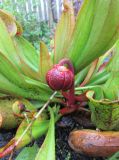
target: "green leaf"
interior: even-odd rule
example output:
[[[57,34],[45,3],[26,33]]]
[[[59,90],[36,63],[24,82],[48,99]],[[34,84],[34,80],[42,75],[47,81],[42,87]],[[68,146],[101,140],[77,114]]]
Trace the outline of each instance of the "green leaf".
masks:
[[[31,129],[29,129],[22,139],[22,141],[18,144],[16,148],[18,149],[23,147],[30,143],[32,141],[32,137],[34,139],[36,139],[43,135],[47,132],[49,125],[49,120],[44,120],[47,119],[46,116],[42,115],[41,116],[39,119],[35,120],[35,121],[32,126]],[[20,125],[14,138],[16,142],[18,140],[23,133],[27,126],[28,126],[28,123],[25,119]]]
[[[94,92],[96,96],[96,93],[93,91],[88,91],[86,95],[89,100],[89,105],[91,112],[91,119],[94,124],[100,129],[105,130],[119,130],[119,101],[111,101],[106,99],[102,99],[98,100],[92,97],[94,97]]]
[[[90,80],[87,85],[89,86],[90,85],[100,85],[105,83],[108,79],[110,75],[111,74],[107,72],[106,69],[100,72],[95,73],[95,74]]]
[[[105,95],[105,98],[107,98],[111,100],[119,100],[119,40],[115,45],[113,50],[113,54],[114,54],[112,58],[111,59],[110,63],[108,67],[108,71],[110,72],[110,75],[107,81],[104,85],[103,87]]]
[[[117,152],[109,158],[106,160],[118,160],[119,158],[119,152]]]
[[[64,3],[64,11],[62,13],[61,18],[58,24],[57,25],[56,31],[55,34],[55,48],[54,50],[55,54],[55,58],[54,56],[55,63],[58,63],[60,59],[65,57],[65,58],[67,57],[66,52],[67,47],[69,46],[69,42],[71,38],[72,33],[74,28],[75,23],[75,19],[74,15],[73,8],[72,4],[68,2],[65,0]]]
[[[17,27],[15,21],[16,20],[12,17],[14,16],[12,16],[8,13],[7,12],[0,9],[0,17],[4,22],[6,26],[8,31],[11,36],[15,36],[15,35],[17,32]]]
[[[75,86],[80,85],[81,81],[82,83],[89,70],[90,66],[90,65],[86,67],[82,70],[82,71],[77,74],[76,73],[75,80]]]
[[[19,154],[15,160],[35,160],[35,157],[38,151],[38,146],[36,144],[31,147],[25,147]]]
[[[11,82],[4,76],[1,73],[0,76],[0,92],[6,94],[16,97],[20,97],[19,96],[21,97],[33,99],[42,101],[43,103],[47,101],[47,100],[50,96],[52,93],[51,89],[49,93],[49,89],[48,86],[39,82],[38,81],[38,85],[35,84],[35,86],[32,82],[32,84],[30,83],[25,83],[30,85],[28,86],[30,87],[26,88],[22,87],[24,86],[19,87],[18,85]],[[53,101],[57,101],[59,100],[56,100],[54,97]],[[30,89],[34,87],[33,91]]]
[[[35,159],[36,160],[40,160],[38,159],[43,160],[55,160],[55,133],[54,122],[55,124],[53,111],[50,107],[49,109],[50,111],[50,115],[51,117],[49,127],[47,135],[44,142],[41,147]]]
[[[23,137],[21,141],[19,142],[15,148],[15,149],[19,149],[25,146],[31,142],[32,142],[33,139],[36,139],[46,133],[48,129],[49,125],[49,120],[46,120],[47,118],[45,113],[44,113],[41,115],[35,120],[31,127]],[[28,121],[26,119],[24,120],[23,120],[18,129],[14,138],[10,140],[8,144],[7,144],[1,148],[0,149],[0,154],[4,153],[5,151],[10,149],[12,152],[12,149],[15,147],[13,147],[15,144],[19,139],[24,132],[24,131],[28,125]],[[29,120],[30,121],[31,121],[30,117]]]
[[[90,0],[84,0],[84,2],[79,13],[77,17],[76,26],[75,24],[73,35],[68,47],[66,55],[72,60],[76,72],[81,70],[88,65],[97,58],[103,54],[109,49],[111,48],[118,38],[119,36],[118,32],[119,20],[119,1],[117,0],[92,0],[90,4]],[[61,57],[62,59],[62,54]]]
[[[22,73],[27,76],[34,79],[39,80],[40,78],[40,76],[38,70],[38,66],[39,62],[38,58],[39,56],[34,47],[26,40],[21,36],[17,36],[19,37],[14,37],[13,41],[18,55],[19,55],[20,62],[19,63],[19,68]]]
[[[24,71],[29,76],[33,78],[38,79],[35,77],[39,77],[38,74],[38,55],[36,51],[32,45],[26,40],[20,36],[18,37],[10,37],[10,36],[5,25],[5,21],[4,23],[3,19],[0,19],[0,33],[1,37],[0,42],[0,50],[5,57],[7,57],[8,61],[9,59],[11,63],[17,66],[17,68],[22,70],[22,72]],[[22,32],[19,24],[14,20],[17,25],[17,29],[20,33],[21,35],[21,31]],[[1,13],[3,13],[3,17],[4,16],[4,12]],[[5,14],[7,17],[8,15]]]
[[[21,36],[17,36],[19,37],[14,37],[14,43],[17,50],[17,52],[19,55],[20,59],[24,59],[22,60],[32,69],[36,71],[38,71],[38,62],[39,64],[38,58],[38,54],[33,46],[25,39]]]
[[[111,73],[107,81],[104,85],[103,87],[105,98],[112,100],[119,100],[119,71],[116,73]]]
[[[52,63],[51,58],[48,51],[47,46],[42,42],[40,42],[40,65],[39,65],[40,79],[45,82],[46,82],[46,74],[49,69],[51,69],[53,64]]]
[[[46,101],[48,100],[46,99],[50,99],[49,98],[53,92],[49,87],[49,86],[44,83],[43,83],[39,81],[34,80],[27,77],[25,79],[28,85],[29,84],[33,89],[34,87],[33,92],[34,90],[34,95],[32,95],[32,100],[33,98],[34,100],[36,96],[37,98],[36,97],[37,100]],[[54,98],[53,99],[52,101],[57,102],[58,102],[58,99]]]
[[[105,60],[107,64],[106,65],[104,68],[106,68],[108,63],[108,61],[109,63],[112,56],[111,57],[113,50],[112,48],[105,53],[105,54],[100,57],[99,58],[97,66],[95,72],[97,72],[101,69],[100,68],[105,62]]]
[[[109,71],[115,73],[119,71],[119,39],[115,45],[114,44],[113,50],[113,54],[107,69]]]
[[[19,86],[22,85],[25,87],[25,82],[22,75],[18,70],[17,67],[12,64],[0,51],[0,67],[1,65],[0,69],[0,73],[2,74],[9,80],[15,84]]]
[[[17,68],[19,63],[19,58],[17,54],[16,50],[11,37],[10,38],[10,34],[8,32],[3,20],[0,18],[0,53],[1,51],[4,55],[5,56],[14,64],[17,65]]]
[[[21,96],[25,97],[27,93],[28,96],[28,93],[24,92],[24,89],[23,88],[19,88],[18,86],[11,82],[4,76],[1,74],[0,75],[0,91],[3,93],[13,95],[17,97],[17,96]]]
[[[80,90],[80,92],[83,91],[84,92],[91,91],[95,92],[95,99],[98,100],[105,98],[104,97],[103,88],[102,87],[98,85],[93,85],[95,86],[91,85],[93,86],[88,85],[90,86],[78,87],[74,90],[78,91],[77,94]]]
[[[12,91],[7,93],[11,94],[14,93],[12,92],[16,93],[16,95],[22,96],[26,98],[41,100],[45,100],[45,101],[49,98],[52,93],[52,90],[44,83],[39,82],[41,81],[37,81],[28,77],[24,76],[7,58],[1,53],[0,54],[0,62],[1,64],[0,71],[2,79],[0,79],[1,83],[0,86],[1,86],[0,90],[3,91],[4,94],[6,89],[6,91],[8,91],[6,87],[7,84],[8,87],[9,85],[9,91],[12,90]],[[13,90],[10,86],[13,86],[13,89],[15,86],[15,90]],[[6,81],[6,85],[3,85],[5,83]],[[5,82],[4,80],[5,78]]]

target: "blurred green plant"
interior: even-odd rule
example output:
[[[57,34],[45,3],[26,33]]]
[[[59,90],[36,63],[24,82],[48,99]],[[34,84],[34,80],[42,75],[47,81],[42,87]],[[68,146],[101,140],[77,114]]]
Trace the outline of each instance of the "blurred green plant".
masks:
[[[119,152],[117,152],[109,158],[106,160],[118,160],[119,158]]]
[[[14,15],[19,22],[20,22],[22,26],[24,31],[23,36],[30,42],[34,45],[37,50],[39,49],[39,41],[44,41],[47,46],[50,47],[50,43],[51,37],[53,34],[53,30],[54,24],[50,25],[50,27],[49,28],[48,22],[40,21],[39,21],[35,12],[36,11],[29,10],[28,14],[25,8],[25,5],[27,1],[28,0],[22,0],[15,2],[14,2],[10,0],[4,0],[4,2],[0,3],[0,9],[3,9]],[[37,1],[33,1],[33,7],[36,7],[37,3]]]

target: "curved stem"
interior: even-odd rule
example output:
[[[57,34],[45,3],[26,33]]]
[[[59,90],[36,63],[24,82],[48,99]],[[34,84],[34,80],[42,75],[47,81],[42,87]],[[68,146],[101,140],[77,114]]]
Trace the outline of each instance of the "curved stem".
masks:
[[[71,70],[74,75],[74,68],[71,62],[68,58],[64,58],[66,59],[62,59],[59,63],[59,65],[67,65],[70,70],[70,72]]]

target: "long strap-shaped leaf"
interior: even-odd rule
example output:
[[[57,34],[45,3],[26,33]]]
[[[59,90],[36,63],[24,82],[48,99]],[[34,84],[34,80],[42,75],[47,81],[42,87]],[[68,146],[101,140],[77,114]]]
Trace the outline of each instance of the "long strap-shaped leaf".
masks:
[[[26,90],[22,88],[21,88],[17,85],[9,81],[6,77],[1,74],[0,75],[0,92],[3,93],[8,94],[6,95],[11,95],[15,97],[16,97],[20,96],[28,98],[29,97],[30,99],[31,95],[30,92],[29,92]]]
[[[47,46],[42,42],[40,42],[40,62],[39,69],[40,75],[40,79],[44,81],[45,83],[46,80],[45,79],[47,71],[52,67],[52,63],[51,58],[48,51]]]
[[[55,51],[55,55],[54,59],[56,64],[61,58],[66,57],[66,56],[65,52],[67,47],[68,47],[71,36],[74,28],[75,22],[74,14],[73,12],[73,8],[71,4],[72,3],[68,3],[67,0],[65,0],[64,3],[64,10],[62,14],[61,18],[57,26],[55,34],[55,46],[54,53]]]
[[[26,98],[36,99],[40,99],[47,100],[47,98],[51,95],[52,91],[50,90],[46,84],[39,82],[41,81],[36,81],[27,77],[23,76],[22,74],[1,52],[0,55],[0,65],[1,63],[0,71],[2,78],[3,79],[0,79],[1,84],[0,85],[1,86],[0,90],[4,92],[5,93],[5,89],[5,88],[7,84],[9,86],[9,90],[6,89],[6,91],[9,91],[9,92],[6,92],[7,93],[11,94],[17,92],[16,93],[17,95],[25,97]],[[12,88],[10,93],[10,90],[10,85],[11,87],[13,86],[17,88],[19,90],[14,90],[14,92]],[[23,90],[23,94],[21,95],[21,94]],[[16,91],[20,90],[19,91],[19,92]],[[6,85],[4,85],[5,84],[6,82]]]
[[[14,39],[14,43],[17,50],[18,55],[19,53],[20,58],[24,60],[26,64],[30,66],[30,68],[36,71],[38,70],[38,54],[33,46],[26,40],[21,36],[16,37]]]
[[[25,147],[19,154],[15,160],[24,160],[22,159],[29,160],[34,160],[34,158],[36,155],[38,151],[38,147],[37,144],[35,144],[31,147]]]
[[[36,51],[32,45],[26,40],[22,37],[20,35],[22,33],[22,29],[20,25],[15,19],[14,17],[5,11],[1,10],[0,11],[0,16],[1,20],[0,33],[1,37],[0,52],[1,50],[3,54],[14,64],[18,64],[17,67],[21,69],[22,67],[22,71],[26,71],[25,74],[28,70],[28,73],[31,72],[32,72],[32,75],[38,74],[34,72],[37,71],[38,71],[38,55]],[[20,34],[18,35],[20,36],[15,36],[15,34]],[[26,66],[28,66],[27,69],[26,68]],[[12,34],[12,38],[11,36]],[[30,74],[26,74],[28,75]]]
[[[55,123],[54,119],[53,110],[52,111],[50,107],[50,110],[51,120],[50,120],[48,132],[44,142],[41,147],[35,159],[36,160],[55,160],[55,132],[54,123]]]
[[[7,29],[11,36],[14,36],[17,32],[17,26],[14,19],[11,15],[4,11],[0,9],[0,16],[6,25]]]
[[[5,57],[0,51],[0,73],[4,75],[8,80],[19,86],[21,86],[25,88],[26,86],[26,84],[21,73],[18,71],[17,67],[10,62],[7,57]]]
[[[40,78],[40,76],[38,72],[38,54],[33,46],[26,40],[21,36],[16,36],[18,37],[14,37],[13,40],[16,50],[20,60],[19,67],[19,68],[23,74],[31,78],[39,80]]]
[[[104,89],[105,97],[106,98],[110,99],[111,100],[119,100],[119,39],[118,41],[114,47],[114,52],[113,50],[114,54],[108,67],[109,72],[110,70],[110,75],[108,79],[103,88]]]
[[[21,24],[17,22],[14,16],[13,16],[9,13],[8,12],[1,9],[0,10],[0,16],[1,18],[4,22],[11,37],[12,35],[12,37],[16,35],[21,35],[23,31]]]
[[[19,57],[18,56],[15,48],[13,44],[12,39],[10,36],[10,35],[7,30],[7,29],[2,19],[0,17],[0,52],[1,52],[6,56],[7,56],[8,59],[14,64],[18,66],[19,61]]]
[[[27,81],[27,82],[29,85],[30,86],[35,87],[33,88],[38,88],[38,90],[35,89],[31,90],[32,89],[28,88],[27,89],[22,87],[21,85],[19,88],[19,86],[11,82],[5,77],[1,74],[0,75],[0,92],[2,93],[16,97],[20,97],[19,96],[21,97],[33,99],[35,99],[45,102],[43,101],[47,101],[47,100],[50,96],[52,92],[48,90],[48,88],[45,84],[38,82],[38,84],[36,84],[36,80],[34,83],[31,83]],[[58,101],[55,99],[53,99],[53,101]]]
[[[76,24],[74,30],[71,41],[69,44],[69,47],[66,54],[72,61],[75,67],[76,72],[81,70],[95,59],[106,52],[116,41],[118,37],[119,16],[119,1],[117,0],[84,0],[83,6],[82,6],[77,18]],[[62,54],[61,57],[59,58],[62,58]]]

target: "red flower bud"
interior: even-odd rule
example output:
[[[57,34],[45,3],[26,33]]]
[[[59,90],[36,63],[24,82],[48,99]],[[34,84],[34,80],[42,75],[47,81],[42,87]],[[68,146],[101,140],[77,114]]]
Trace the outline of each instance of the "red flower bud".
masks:
[[[63,90],[63,91],[67,90],[71,88],[74,82],[74,75],[71,70],[62,65],[56,64],[58,65],[55,65],[51,70],[50,69],[46,75],[46,79],[49,86],[54,90]]]

